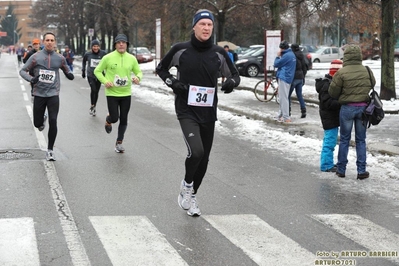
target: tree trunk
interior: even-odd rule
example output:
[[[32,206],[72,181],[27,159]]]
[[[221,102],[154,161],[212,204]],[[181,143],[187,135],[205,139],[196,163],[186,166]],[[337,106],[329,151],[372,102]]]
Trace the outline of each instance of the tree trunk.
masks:
[[[217,22],[218,27],[217,34],[217,42],[226,40],[225,39],[224,34],[225,21],[226,19],[226,14],[224,10],[223,11],[218,13],[217,20],[218,24]]]
[[[302,17],[301,12],[301,2],[298,2],[295,9],[296,17],[296,32],[295,41],[297,44],[301,44],[300,36],[301,36]]]
[[[271,24],[272,30],[277,30],[281,28],[280,21],[280,12],[281,0],[272,0],[270,3],[270,8],[272,16]]]
[[[380,93],[381,99],[388,100],[392,98],[396,98],[395,84],[394,51],[395,38],[394,31],[394,2],[397,0],[381,0],[382,31],[381,36],[381,42],[382,46],[381,49],[382,53],[381,64],[381,89]]]

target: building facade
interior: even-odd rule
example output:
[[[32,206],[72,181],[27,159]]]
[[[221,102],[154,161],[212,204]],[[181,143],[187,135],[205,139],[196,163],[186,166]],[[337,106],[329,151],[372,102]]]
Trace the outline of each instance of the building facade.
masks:
[[[14,7],[13,14],[16,18],[18,20],[16,29],[21,29],[18,33],[22,36],[16,40],[16,45],[22,45],[26,47],[31,44],[33,39],[37,38],[41,39],[42,35],[42,29],[34,28],[32,25],[32,12],[33,6],[36,1],[34,0],[0,0],[0,13],[1,19],[5,19],[10,3]]]

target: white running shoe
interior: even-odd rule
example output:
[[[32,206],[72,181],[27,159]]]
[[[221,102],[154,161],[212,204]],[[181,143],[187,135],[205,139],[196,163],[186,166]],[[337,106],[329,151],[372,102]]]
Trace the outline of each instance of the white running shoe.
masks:
[[[93,106],[91,108],[90,106],[89,114],[93,116],[96,116],[96,108],[97,107]]]
[[[198,206],[198,201],[197,203],[196,195],[194,194],[192,194],[191,198],[190,207],[187,212],[188,215],[191,216],[200,216],[201,214],[201,212]]]
[[[125,150],[123,146],[122,145],[122,141],[117,141],[115,147],[115,152],[119,153],[123,153]]]
[[[49,161],[56,161],[54,153],[52,150],[48,150],[46,153],[46,160]]]
[[[193,192],[193,186],[186,186],[184,180],[182,180],[180,190],[178,197],[178,203],[181,208],[185,210],[186,210],[190,209],[191,203],[191,196]]]

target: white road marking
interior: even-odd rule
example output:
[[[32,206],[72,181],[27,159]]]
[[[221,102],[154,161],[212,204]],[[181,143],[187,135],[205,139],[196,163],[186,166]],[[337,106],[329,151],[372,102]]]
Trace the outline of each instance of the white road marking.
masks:
[[[259,265],[277,265],[281,266],[290,265],[314,265],[314,261],[317,259],[315,255],[303,248],[297,243],[268,224],[255,215],[203,215],[202,217],[235,245],[240,248],[255,262]]]
[[[71,211],[68,204],[60,182],[53,162],[49,161],[44,161],[44,166],[55,206],[69,251],[73,265],[78,266],[90,266],[91,264],[84,247]],[[41,150],[47,150],[47,143],[42,132],[35,129],[36,137]],[[27,105],[26,108],[33,125],[33,113],[31,105]]]
[[[35,232],[33,219],[29,217],[2,219],[0,219],[0,265],[16,265],[35,266],[39,266],[40,262]]]
[[[175,266],[184,265],[188,265],[180,256],[177,252],[157,229],[146,216],[90,216],[89,218],[99,237],[111,261],[114,266],[127,265],[131,266],[138,265],[171,265]]]
[[[42,132],[38,131],[38,129],[34,127],[33,122],[33,113],[32,106],[30,105],[26,105],[26,108],[29,116],[30,116],[32,123],[32,125],[34,129],[39,146],[41,150],[46,151],[47,151],[47,143],[45,138]]]
[[[391,231],[357,215],[345,214],[322,214],[320,215],[311,215],[312,218],[326,225],[341,234],[372,251],[399,252],[399,236]],[[399,256],[389,256],[385,258],[395,262],[399,262]]]

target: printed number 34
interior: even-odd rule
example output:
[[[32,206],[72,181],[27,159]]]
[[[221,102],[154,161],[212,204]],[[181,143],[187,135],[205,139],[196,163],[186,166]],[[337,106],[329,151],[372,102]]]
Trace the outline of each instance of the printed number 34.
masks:
[[[195,94],[197,95],[196,102],[200,103],[201,102],[202,102],[206,103],[207,101],[207,94],[203,94],[203,95],[200,93]]]

